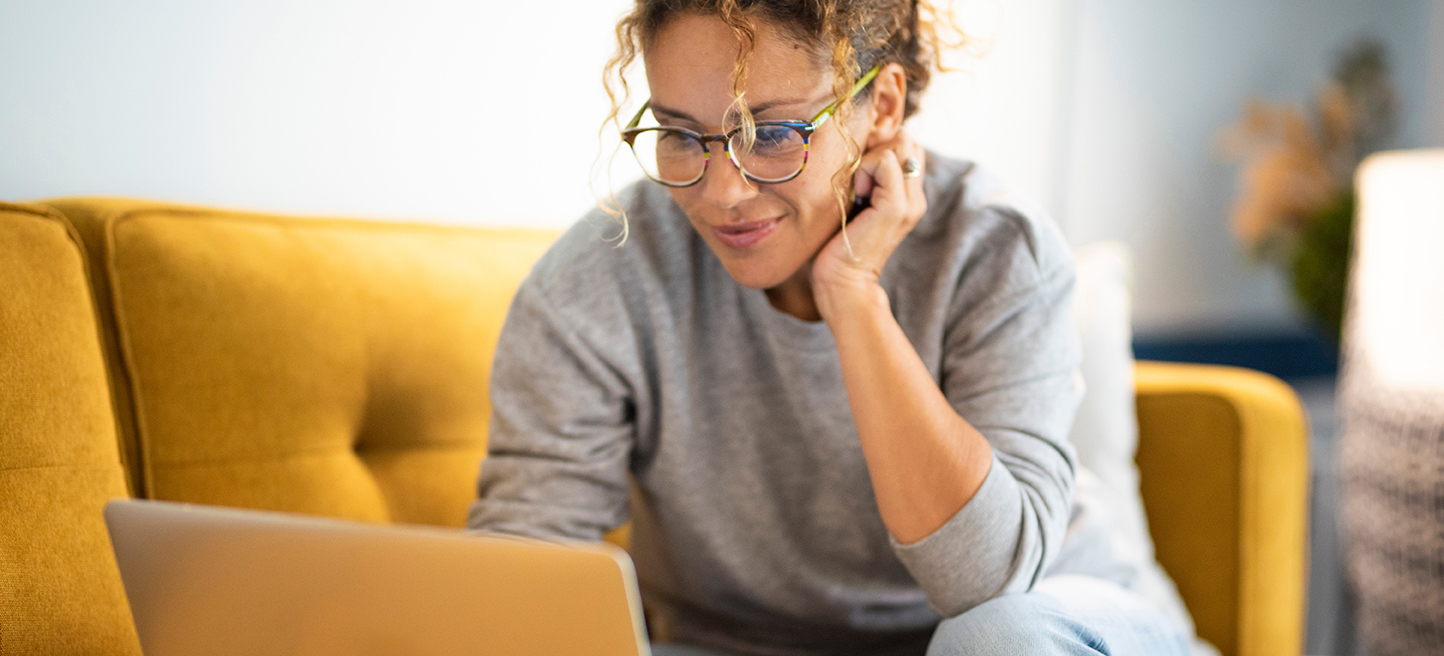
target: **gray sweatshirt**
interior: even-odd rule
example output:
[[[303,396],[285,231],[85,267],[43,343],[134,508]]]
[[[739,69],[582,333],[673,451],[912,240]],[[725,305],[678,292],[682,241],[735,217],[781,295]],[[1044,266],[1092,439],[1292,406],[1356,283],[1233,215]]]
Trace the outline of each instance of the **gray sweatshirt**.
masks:
[[[629,240],[617,247],[618,223],[597,211],[571,228],[535,266],[515,297],[500,338],[491,381],[492,418],[489,449],[468,523],[472,528],[548,538],[592,540],[631,519],[632,551],[653,634],[724,650],[764,654],[838,653],[921,639],[939,622],[1001,594],[1029,589],[1061,551],[1070,516],[1076,457],[1066,438],[1082,390],[1076,374],[1080,356],[1070,312],[1074,275],[1071,253],[1052,221],[1003,200],[1000,188],[969,164],[929,155],[925,182],[929,210],[890,258],[880,276],[894,315],[951,405],[987,438],[994,452],[990,473],[972,500],[936,532],[911,545],[894,541],[881,520],[841,376],[837,346],[826,324],[801,321],[772,307],[762,291],[744,288],[732,279],[659,184],[640,182],[619,196],[631,220]]]

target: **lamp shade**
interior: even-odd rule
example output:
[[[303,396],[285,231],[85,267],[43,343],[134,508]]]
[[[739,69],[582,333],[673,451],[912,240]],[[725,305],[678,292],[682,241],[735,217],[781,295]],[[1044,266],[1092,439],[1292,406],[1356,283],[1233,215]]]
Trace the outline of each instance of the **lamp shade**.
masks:
[[[1432,389],[1444,394],[1444,150],[1390,152],[1369,158],[1358,173],[1359,205],[1353,278],[1354,291],[1351,340],[1358,356],[1366,358],[1382,384],[1409,389]]]

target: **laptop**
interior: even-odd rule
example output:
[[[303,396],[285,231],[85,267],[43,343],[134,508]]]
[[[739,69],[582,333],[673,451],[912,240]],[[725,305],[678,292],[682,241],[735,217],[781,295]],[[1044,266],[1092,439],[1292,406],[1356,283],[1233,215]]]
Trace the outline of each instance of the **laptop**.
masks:
[[[104,513],[144,654],[148,656],[233,655],[534,655],[577,654],[649,656],[635,573],[627,553],[609,544],[564,544],[432,528],[373,525],[287,514],[143,500],[110,501]]]

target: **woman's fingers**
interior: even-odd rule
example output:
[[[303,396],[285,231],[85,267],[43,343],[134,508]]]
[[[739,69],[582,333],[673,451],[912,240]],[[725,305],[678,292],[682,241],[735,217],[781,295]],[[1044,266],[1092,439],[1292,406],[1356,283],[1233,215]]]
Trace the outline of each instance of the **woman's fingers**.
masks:
[[[823,267],[839,274],[845,269],[857,269],[877,275],[894,250],[912,229],[927,208],[920,175],[905,176],[903,162],[910,158],[916,159],[920,168],[924,153],[922,148],[900,132],[893,140],[876,146],[863,155],[854,176],[854,189],[858,196],[870,197],[870,206],[847,223],[845,243],[843,234],[836,235],[828,249],[849,263],[842,267]]]
[[[854,175],[854,192],[857,197],[871,197],[873,186],[873,171],[876,166],[875,162],[868,162],[868,157],[865,155]]]
[[[926,154],[921,147],[900,132],[898,138],[874,148],[864,155],[855,174],[854,187],[859,196],[870,196],[871,213],[883,215],[883,222],[890,227],[900,228],[905,235],[927,209],[921,172]],[[917,174],[909,176],[904,173],[904,164],[909,159],[915,160]]]
[[[905,178],[905,183],[908,188],[909,210],[908,212],[914,222],[918,220],[926,210],[926,199],[923,189],[924,185],[923,176],[926,164],[926,153],[920,144],[910,143],[908,159],[913,159],[916,167],[914,175]]]
[[[872,197],[873,207],[888,214],[901,218],[907,206],[907,190],[905,185],[900,162],[895,152],[890,149],[881,153],[873,174],[874,183]]]
[[[915,209],[914,205],[922,198],[922,176],[906,177],[902,174],[902,163],[909,159],[915,159],[921,168],[924,156],[923,149],[900,131],[895,138],[868,151],[861,159],[854,177],[854,191],[859,196],[872,197],[872,206],[877,206],[882,199],[895,203],[900,208]],[[904,214],[912,214],[904,210]]]

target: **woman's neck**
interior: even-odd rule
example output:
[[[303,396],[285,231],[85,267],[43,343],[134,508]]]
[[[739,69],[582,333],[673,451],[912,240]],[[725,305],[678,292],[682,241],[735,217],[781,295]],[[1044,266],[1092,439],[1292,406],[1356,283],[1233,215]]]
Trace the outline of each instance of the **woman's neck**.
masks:
[[[814,298],[811,280],[811,263],[809,262],[781,284],[765,290],[768,300],[775,309],[805,321],[815,322],[822,320]]]

